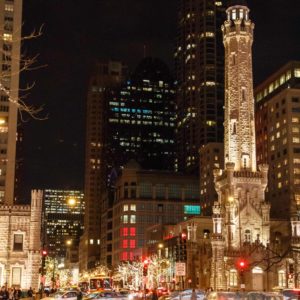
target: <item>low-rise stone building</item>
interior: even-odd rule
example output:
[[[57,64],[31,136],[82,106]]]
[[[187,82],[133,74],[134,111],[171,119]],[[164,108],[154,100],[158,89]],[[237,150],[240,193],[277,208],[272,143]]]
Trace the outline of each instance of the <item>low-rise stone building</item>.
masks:
[[[39,269],[41,266],[41,223],[42,201],[43,196],[41,191],[33,190],[32,193],[31,205],[12,205],[4,204],[0,206],[0,285],[10,287],[12,286],[26,289],[30,287],[35,288],[37,291],[39,284]]]

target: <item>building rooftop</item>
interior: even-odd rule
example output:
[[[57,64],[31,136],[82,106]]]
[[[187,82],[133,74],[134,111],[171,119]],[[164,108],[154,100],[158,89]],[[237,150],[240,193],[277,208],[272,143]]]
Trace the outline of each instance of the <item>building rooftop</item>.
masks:
[[[290,61],[278,70],[272,74],[260,84],[256,87],[254,91],[255,97],[256,102],[259,102],[266,98],[272,96],[276,91],[276,93],[286,87],[293,88],[293,87],[300,88],[300,61]]]

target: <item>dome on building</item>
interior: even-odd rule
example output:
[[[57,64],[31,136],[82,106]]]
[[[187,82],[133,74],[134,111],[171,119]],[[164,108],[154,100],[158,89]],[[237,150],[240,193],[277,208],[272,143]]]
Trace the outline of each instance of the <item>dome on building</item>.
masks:
[[[244,6],[248,6],[247,3],[247,1],[245,0],[228,0],[227,3],[227,7],[235,6],[237,5]]]

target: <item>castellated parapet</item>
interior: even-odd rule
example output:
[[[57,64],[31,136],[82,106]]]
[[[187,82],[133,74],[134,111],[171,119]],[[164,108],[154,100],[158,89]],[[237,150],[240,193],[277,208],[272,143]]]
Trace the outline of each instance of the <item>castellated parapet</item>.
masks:
[[[38,289],[39,281],[39,276],[41,241],[41,224],[42,202],[42,191],[35,190],[32,193],[31,205],[0,205],[0,212],[0,283],[2,287],[6,282],[8,286],[16,285],[26,289],[30,287]]]

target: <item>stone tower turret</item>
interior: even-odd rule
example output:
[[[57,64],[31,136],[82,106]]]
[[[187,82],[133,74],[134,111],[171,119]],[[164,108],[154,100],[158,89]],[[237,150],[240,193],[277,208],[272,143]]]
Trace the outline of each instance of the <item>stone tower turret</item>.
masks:
[[[213,222],[215,227],[212,242],[211,286],[215,289],[224,289],[231,288],[262,289],[264,280],[261,274],[256,281],[243,281],[243,276],[239,274],[237,267],[239,260],[250,252],[246,250],[258,246],[265,249],[270,241],[270,224],[269,220],[270,206],[265,200],[265,191],[267,184],[268,166],[262,165],[257,171],[254,119],[254,106],[252,68],[252,49],[254,25],[249,18],[249,10],[244,0],[233,0],[227,10],[227,18],[222,27],[225,52],[225,88],[224,155],[225,169],[214,173],[215,183],[218,199],[214,206]],[[249,276],[256,274],[257,270],[249,270]],[[251,260],[251,256],[246,258]]]
[[[254,120],[254,101],[253,90],[252,67],[252,58],[251,51],[253,40],[253,33],[254,25],[249,18],[249,9],[243,5],[232,5],[227,10],[227,19],[222,27],[223,35],[223,41],[225,48],[225,119],[224,123],[225,133],[224,139],[225,147],[225,163],[230,162],[235,164],[235,170],[247,169],[252,171],[256,171],[255,127]]]

